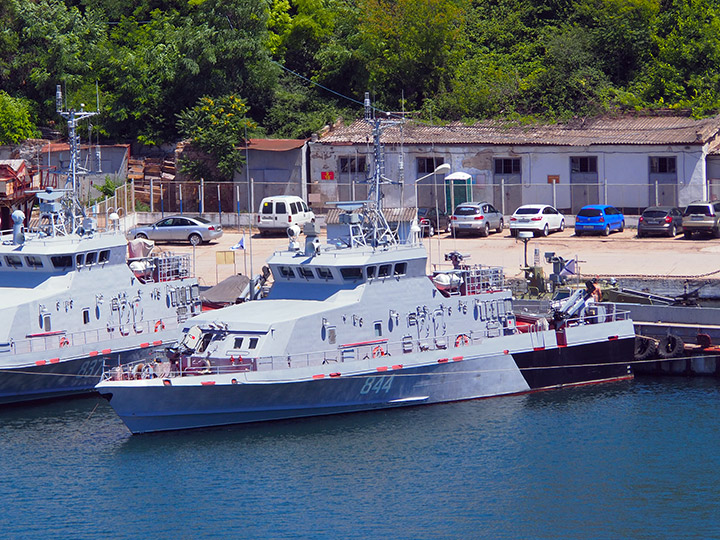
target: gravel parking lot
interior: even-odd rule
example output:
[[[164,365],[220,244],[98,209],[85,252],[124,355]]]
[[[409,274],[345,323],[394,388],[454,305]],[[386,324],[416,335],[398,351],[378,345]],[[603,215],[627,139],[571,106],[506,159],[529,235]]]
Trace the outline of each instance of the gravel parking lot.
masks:
[[[682,235],[672,238],[655,237],[638,239],[635,229],[627,229],[621,233],[614,233],[609,236],[588,236],[576,237],[570,228],[563,232],[530,239],[527,245],[528,262],[532,264],[536,248],[539,252],[541,264],[549,271],[551,267],[544,262],[544,253],[551,252],[566,259],[578,258],[581,274],[608,277],[639,276],[685,278],[720,279],[720,239],[695,237],[691,240],[684,239]],[[236,272],[246,274],[252,269],[256,274],[274,250],[287,249],[287,240],[284,236],[262,237],[254,230],[251,239],[247,231],[226,229],[222,239],[194,248],[194,267],[202,285],[213,285]],[[444,260],[444,254],[454,250],[470,256],[469,263],[504,267],[507,277],[520,276],[524,260],[524,241],[511,237],[506,228],[501,234],[493,233],[487,238],[464,236],[457,239],[446,233],[422,240],[429,254],[429,262],[436,268],[450,266]],[[216,265],[217,251],[228,251],[243,238],[246,249],[235,251],[235,264]],[[162,244],[158,245],[162,250],[193,254],[193,248],[187,244]]]

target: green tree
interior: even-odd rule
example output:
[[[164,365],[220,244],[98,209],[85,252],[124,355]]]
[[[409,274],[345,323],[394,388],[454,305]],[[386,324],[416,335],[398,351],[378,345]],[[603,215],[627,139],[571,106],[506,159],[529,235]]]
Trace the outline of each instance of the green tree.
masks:
[[[644,66],[643,72],[630,87],[634,95],[640,96],[642,104],[657,107],[691,108],[696,116],[716,114],[720,108],[720,75],[717,70],[720,59],[720,17],[718,4],[710,0],[673,0],[663,4],[663,10],[655,19],[654,44],[651,58]]]
[[[409,107],[416,107],[427,97],[431,97],[444,90],[446,81],[454,72],[462,51],[459,46],[466,21],[465,14],[469,6],[467,0],[359,0],[361,19],[359,28],[362,35],[362,47],[370,77],[371,89],[386,108],[397,106],[403,93]]]
[[[5,92],[0,90],[0,144],[17,144],[29,138],[38,136],[38,132],[31,118],[30,103],[26,100],[12,97]]]
[[[246,132],[256,127],[255,123],[246,117],[249,109],[243,100],[234,95],[228,95],[217,98],[202,97],[195,106],[182,112],[178,118],[178,129],[183,136],[191,141],[193,148],[207,155],[208,159],[185,159],[180,164],[183,171],[208,180],[232,179],[234,173],[244,161],[244,153],[237,148],[240,142],[245,140]]]

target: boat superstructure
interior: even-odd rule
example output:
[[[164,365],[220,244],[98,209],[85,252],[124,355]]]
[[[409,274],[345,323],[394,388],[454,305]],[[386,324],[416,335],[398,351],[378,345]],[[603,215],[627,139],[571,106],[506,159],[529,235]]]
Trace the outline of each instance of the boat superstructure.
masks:
[[[388,224],[381,211],[381,156],[376,155],[370,201],[339,204],[344,232],[323,244],[316,223],[305,225],[305,241],[301,243],[298,229],[289,230],[289,249],[274,253],[268,261],[274,282],[268,298],[201,314],[185,325],[182,341],[164,361],[142,366],[130,365],[107,371],[97,387],[133,433],[189,428],[349,412],[506,395],[564,386],[630,378],[634,342],[633,323],[625,314],[601,305],[587,305],[590,295],[581,291],[558,307],[551,319],[516,316],[501,268],[468,264],[459,252],[448,255],[453,268],[429,277],[426,273],[427,252],[416,233],[401,241]],[[379,148],[382,121],[373,119],[375,147]]]

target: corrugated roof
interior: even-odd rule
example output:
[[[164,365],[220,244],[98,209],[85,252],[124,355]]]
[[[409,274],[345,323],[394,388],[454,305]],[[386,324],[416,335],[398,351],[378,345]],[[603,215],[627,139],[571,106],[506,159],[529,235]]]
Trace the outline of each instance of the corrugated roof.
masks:
[[[41,151],[46,153],[49,152],[65,152],[70,150],[70,145],[66,142],[52,142],[44,145]],[[102,144],[99,148],[120,148],[129,150],[131,144]],[[79,147],[82,150],[86,150],[90,148],[93,148],[97,145],[80,144]]]
[[[302,148],[309,139],[251,139],[248,148],[249,150],[272,151],[282,152]],[[245,149],[245,145],[240,145],[239,149]]]
[[[402,208],[383,208],[382,211],[387,221],[391,223],[406,222],[412,221],[415,217],[416,207],[404,207]],[[340,214],[346,212],[337,208],[330,208],[326,215],[326,224],[332,225],[340,223],[339,218]],[[350,213],[360,213],[361,209],[356,209]]]
[[[403,125],[388,128],[383,132],[382,139],[383,144],[456,144],[581,146],[619,144],[630,145],[705,144],[714,140],[720,130],[720,116],[700,120],[677,116],[626,116],[615,118],[599,118],[579,120],[566,124],[538,125],[526,125],[488,121],[467,125],[457,122],[441,126],[422,125],[409,121]],[[318,141],[323,144],[366,144],[371,138],[371,127],[361,119],[348,126],[335,129]]]

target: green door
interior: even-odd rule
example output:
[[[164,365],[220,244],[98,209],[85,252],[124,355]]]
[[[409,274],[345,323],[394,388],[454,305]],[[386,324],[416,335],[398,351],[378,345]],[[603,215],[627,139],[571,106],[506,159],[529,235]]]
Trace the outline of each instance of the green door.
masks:
[[[447,179],[445,180],[446,202],[446,211],[451,214],[458,205],[472,200],[471,183],[471,178],[465,179]]]

